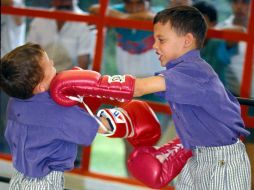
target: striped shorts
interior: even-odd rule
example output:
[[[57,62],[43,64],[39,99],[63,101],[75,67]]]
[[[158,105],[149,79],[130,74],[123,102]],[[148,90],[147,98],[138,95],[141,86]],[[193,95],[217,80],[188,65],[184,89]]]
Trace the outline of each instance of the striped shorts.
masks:
[[[248,156],[246,152],[245,146],[240,140],[236,143],[231,145],[216,147],[198,147],[193,150],[193,157],[190,158],[177,178],[176,185],[176,190],[251,190],[251,173],[250,164]]]
[[[64,188],[64,176],[63,172],[55,171],[53,171],[44,177],[38,178],[34,178],[23,176],[25,175],[17,171],[16,170],[11,180],[9,190],[63,190]]]

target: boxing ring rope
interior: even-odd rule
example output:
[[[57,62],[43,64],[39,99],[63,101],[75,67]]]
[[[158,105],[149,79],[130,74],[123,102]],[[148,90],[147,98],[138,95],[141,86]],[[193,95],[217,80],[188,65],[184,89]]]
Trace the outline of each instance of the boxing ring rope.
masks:
[[[38,17],[52,19],[65,20],[81,22],[85,22],[96,25],[97,30],[97,34],[94,60],[92,69],[100,72],[101,68],[103,51],[105,36],[105,31],[106,27],[115,27],[132,28],[146,30],[152,30],[153,28],[152,23],[148,21],[141,21],[124,19],[124,20],[115,18],[107,17],[105,13],[109,2],[108,0],[100,0],[100,15],[85,15],[70,13],[71,12],[54,11],[42,9],[25,7],[26,8],[19,8],[7,6],[1,6],[1,14],[7,14],[31,17]],[[207,37],[238,41],[243,41],[247,43],[247,47],[245,57],[240,95],[242,97],[238,97],[238,101],[242,104],[241,108],[244,121],[247,126],[254,128],[254,117],[248,116],[248,107],[254,105],[254,99],[249,99],[251,90],[252,73],[252,69],[254,62],[254,25],[250,23],[254,23],[254,4],[252,0],[250,6],[250,15],[247,33],[228,31],[222,31],[210,29],[208,30]],[[84,156],[82,159],[82,164],[81,168],[75,168],[72,172],[82,175],[112,181],[143,186],[141,183],[135,180],[131,179],[100,174],[89,171],[90,154],[91,148],[89,147],[83,149]],[[169,106],[165,104],[147,101],[154,111],[167,114],[171,114]],[[0,153],[0,159],[11,160],[11,155]],[[109,104],[114,105],[120,104],[117,102],[108,101]],[[164,189],[174,189],[171,187],[167,187]]]
[[[238,100],[241,105],[254,106],[254,99],[250,99],[246,98],[237,97]]]

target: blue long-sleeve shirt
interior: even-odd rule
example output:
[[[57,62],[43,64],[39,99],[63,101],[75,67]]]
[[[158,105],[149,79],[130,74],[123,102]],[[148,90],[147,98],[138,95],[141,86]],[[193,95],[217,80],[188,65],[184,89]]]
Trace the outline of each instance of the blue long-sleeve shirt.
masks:
[[[240,135],[248,136],[249,132],[244,127],[243,121],[241,117],[240,106],[237,100],[230,92],[226,90],[216,74],[208,63],[201,58],[199,50],[193,50],[176,59],[167,63],[166,70],[156,74],[160,74],[164,76],[166,84],[166,91],[157,93],[159,95],[165,98],[168,102],[172,111],[172,115],[176,130],[184,146],[189,149],[193,149],[197,146],[220,146],[232,144],[236,142]]]
[[[50,97],[48,92],[44,92],[36,95],[29,99],[25,100],[11,98],[8,105],[7,114],[7,127],[5,133],[6,138],[11,150],[14,167],[26,176],[33,177],[42,177],[53,171],[65,171],[73,168],[77,152],[77,144],[79,144],[87,146],[91,144],[97,132],[99,126],[94,118],[77,106],[69,107],[64,107],[56,104]]]

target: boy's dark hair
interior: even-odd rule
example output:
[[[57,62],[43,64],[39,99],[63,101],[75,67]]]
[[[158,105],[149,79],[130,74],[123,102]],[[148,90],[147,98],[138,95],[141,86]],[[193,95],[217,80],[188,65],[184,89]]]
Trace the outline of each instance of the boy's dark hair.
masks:
[[[175,32],[179,35],[184,35],[188,33],[192,34],[196,40],[196,45],[198,49],[202,48],[204,40],[206,35],[207,27],[205,20],[202,14],[196,8],[189,6],[178,6],[170,8],[161,11],[157,13],[153,21],[153,24],[161,23],[163,24],[170,23],[171,26]]]
[[[211,3],[204,1],[199,1],[201,2],[194,3],[193,6],[194,7],[198,9],[202,14],[207,16],[210,22],[217,23],[217,11],[215,7],[215,5],[214,7]]]
[[[37,84],[42,80],[44,76],[44,72],[39,63],[41,59],[45,52],[41,47],[41,46],[37,44],[28,43],[18,47],[11,51],[1,58],[0,77],[0,88],[8,94],[9,96],[21,99],[25,99],[29,98],[33,96],[33,91]]]

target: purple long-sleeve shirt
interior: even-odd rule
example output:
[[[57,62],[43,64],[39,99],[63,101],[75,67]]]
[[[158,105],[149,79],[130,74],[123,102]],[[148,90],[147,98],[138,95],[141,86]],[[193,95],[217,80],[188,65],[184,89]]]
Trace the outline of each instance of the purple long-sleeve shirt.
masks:
[[[29,177],[42,177],[53,171],[64,171],[72,169],[73,167],[77,152],[77,144],[88,146],[94,139],[99,126],[94,118],[77,106],[71,107],[63,107],[55,103],[50,97],[48,92],[38,94],[29,99],[25,100],[11,98],[8,105],[7,112],[7,127],[5,133],[6,138],[11,150],[14,167],[20,172]]]
[[[164,76],[166,84],[166,91],[157,93],[160,96],[164,97],[168,102],[172,111],[172,115],[176,130],[184,146],[189,149],[193,149],[197,146],[220,146],[232,144],[236,142],[240,135],[248,136],[249,132],[244,127],[243,121],[241,117],[240,106],[236,98],[231,93],[226,90],[217,75],[209,65],[200,56],[200,52],[197,50],[193,50],[170,62],[166,66],[166,70],[155,74],[159,74]]]

